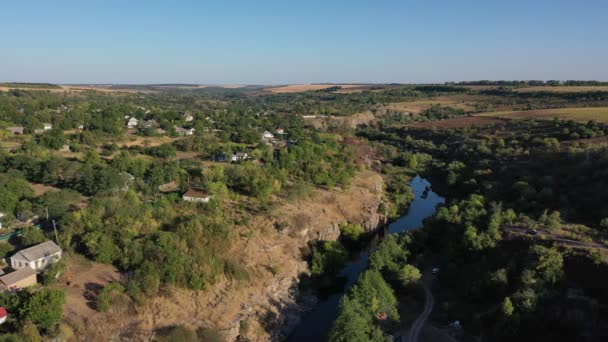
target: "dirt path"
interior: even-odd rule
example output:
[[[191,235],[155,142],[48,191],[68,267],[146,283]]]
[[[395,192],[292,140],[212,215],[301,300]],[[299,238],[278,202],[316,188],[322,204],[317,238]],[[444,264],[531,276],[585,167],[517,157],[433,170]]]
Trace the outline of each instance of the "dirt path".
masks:
[[[423,276],[423,280],[422,282],[425,293],[426,298],[425,305],[423,311],[419,316],[414,322],[411,327],[407,335],[405,342],[418,342],[419,336],[429,317],[433,309],[434,303],[434,299],[429,287],[431,280],[431,275],[428,270]]]
[[[546,240],[551,240],[563,245],[571,247],[580,248],[600,249],[604,250],[608,250],[608,247],[602,244],[594,242],[585,242],[564,238],[552,233],[545,230],[537,230],[537,233],[534,235],[528,233],[528,228],[517,227],[513,226],[503,226],[502,229],[507,232],[514,234],[527,236],[535,238],[542,238]]]

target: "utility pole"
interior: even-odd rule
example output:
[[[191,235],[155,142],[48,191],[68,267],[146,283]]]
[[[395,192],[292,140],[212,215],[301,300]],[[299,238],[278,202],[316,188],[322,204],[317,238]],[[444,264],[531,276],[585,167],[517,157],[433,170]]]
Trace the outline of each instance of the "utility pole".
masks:
[[[53,223],[53,227],[56,240],[57,245],[60,247],[59,240],[58,241],[58,236],[55,223],[55,220],[53,220],[52,223]]]

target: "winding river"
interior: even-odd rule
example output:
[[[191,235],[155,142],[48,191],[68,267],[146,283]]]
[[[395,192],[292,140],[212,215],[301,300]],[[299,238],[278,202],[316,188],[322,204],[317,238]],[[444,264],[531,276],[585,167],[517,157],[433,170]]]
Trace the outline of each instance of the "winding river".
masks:
[[[374,249],[377,239],[373,239],[369,246],[361,252],[351,261],[345,265],[340,274],[346,281],[342,290],[325,298],[309,313],[305,316],[286,341],[292,342],[300,342],[325,341],[339,310],[339,303],[342,297],[357,280],[360,273],[366,269],[370,252]],[[444,198],[431,191],[431,185],[426,179],[416,176],[410,183],[415,196],[414,200],[410,204],[407,214],[390,224],[387,233],[393,234],[421,228],[424,220],[434,214],[438,205],[444,203]]]

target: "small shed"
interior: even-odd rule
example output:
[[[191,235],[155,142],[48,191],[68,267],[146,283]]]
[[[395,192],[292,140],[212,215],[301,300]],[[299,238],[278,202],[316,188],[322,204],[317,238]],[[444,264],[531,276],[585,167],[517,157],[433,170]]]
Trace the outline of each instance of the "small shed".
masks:
[[[190,202],[201,203],[205,203],[209,202],[212,196],[211,195],[201,191],[193,189],[189,189],[186,193],[183,194],[182,199],[185,201]]]
[[[2,285],[2,291],[6,291],[19,290],[35,284],[37,283],[36,272],[35,270],[29,267],[24,267],[26,268],[19,269],[13,272],[8,273],[4,275],[0,276],[0,285]]]

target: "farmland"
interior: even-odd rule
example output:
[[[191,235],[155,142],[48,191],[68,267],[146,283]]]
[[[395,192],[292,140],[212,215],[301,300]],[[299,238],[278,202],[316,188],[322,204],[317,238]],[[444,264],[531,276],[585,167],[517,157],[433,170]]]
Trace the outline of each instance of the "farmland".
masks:
[[[512,119],[533,119],[550,120],[555,118],[559,118],[565,120],[572,120],[584,122],[594,120],[599,122],[608,123],[608,107],[586,107],[584,108],[564,108],[548,109],[524,111],[510,111],[490,112],[479,114],[480,117],[492,117]]]
[[[434,105],[450,106],[455,108],[459,108],[468,111],[472,109],[470,98],[462,97],[437,97],[428,99],[405,102],[392,103],[385,106],[385,109],[390,110],[415,114],[417,114],[429,108]]]
[[[517,92],[551,92],[560,93],[583,92],[608,92],[608,86],[536,86],[532,87],[515,88],[514,91]]]
[[[362,87],[359,85],[352,85],[330,84],[296,84],[292,85],[289,85],[278,87],[265,88],[272,93],[280,94],[281,93],[296,93],[300,92],[321,90],[330,88],[335,87],[340,87],[345,90],[349,90],[347,89],[352,88]]]

